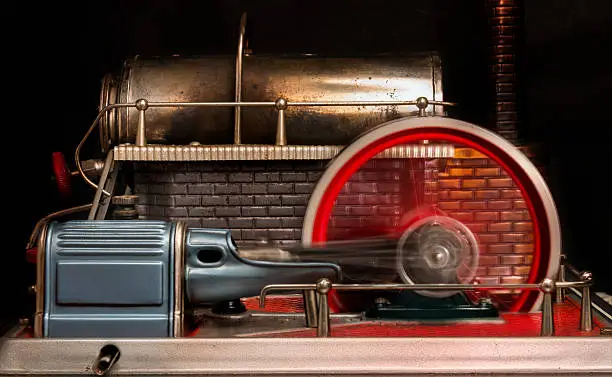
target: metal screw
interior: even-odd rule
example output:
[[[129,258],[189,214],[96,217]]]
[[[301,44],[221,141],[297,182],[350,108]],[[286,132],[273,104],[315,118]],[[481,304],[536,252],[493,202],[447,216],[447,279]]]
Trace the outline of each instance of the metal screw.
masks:
[[[489,306],[493,304],[492,299],[484,297],[479,299],[479,305],[480,307],[484,307]]]
[[[375,299],[375,305],[379,307],[381,307],[385,306],[390,305],[390,301],[387,298],[381,297]]]

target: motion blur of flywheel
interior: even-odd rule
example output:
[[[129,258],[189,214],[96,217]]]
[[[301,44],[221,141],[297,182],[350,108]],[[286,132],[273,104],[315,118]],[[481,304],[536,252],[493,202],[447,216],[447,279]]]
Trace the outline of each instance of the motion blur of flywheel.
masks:
[[[559,265],[561,238],[558,216],[550,191],[536,167],[520,150],[499,135],[470,123],[443,117],[417,117],[398,119],[381,125],[364,134],[347,147],[330,163],[313,192],[305,216],[302,235],[305,246],[316,246],[335,241],[359,241],[381,236],[397,239],[396,268],[396,281],[409,284],[430,283],[480,283],[484,284],[533,283],[555,276]],[[539,291],[499,290],[487,292],[503,311],[539,311],[542,297]],[[330,306],[334,312],[351,311],[349,292],[334,292],[330,297]],[[445,297],[457,292],[429,290],[416,292],[430,297]]]
[[[466,225],[450,217],[444,216],[431,216],[422,219],[411,225],[402,235],[397,245],[397,270],[402,281],[409,284],[435,284],[439,283],[450,284],[472,282],[478,266],[479,247],[475,237]],[[416,291],[423,295],[433,297],[445,297],[455,294],[455,291]]]

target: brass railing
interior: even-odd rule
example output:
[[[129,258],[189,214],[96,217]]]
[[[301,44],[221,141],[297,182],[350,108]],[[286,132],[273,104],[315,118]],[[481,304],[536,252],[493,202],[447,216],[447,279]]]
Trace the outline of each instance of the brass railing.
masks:
[[[540,336],[553,336],[555,332],[553,305],[553,292],[560,289],[577,288],[582,288],[581,315],[579,327],[580,331],[592,331],[592,312],[590,296],[590,287],[592,283],[592,274],[584,271],[580,276],[580,280],[574,282],[556,281],[547,278],[540,283],[510,284],[335,284],[325,277],[314,284],[278,284],[265,286],[260,293],[260,307],[264,308],[267,295],[273,291],[304,291],[304,307],[307,326],[316,328],[318,337],[327,337],[331,335],[330,312],[328,301],[328,295],[331,290],[340,291],[390,291],[405,290],[409,291],[424,290],[454,291],[475,290],[498,290],[502,289],[519,290],[542,290],[543,296],[541,329]],[[314,291],[316,299],[311,298]]]
[[[135,145],[141,147],[147,145],[146,122],[146,112],[149,108],[178,107],[228,107],[238,109],[244,107],[268,107],[275,108],[278,112],[275,146],[283,146],[287,144],[286,135],[285,112],[289,107],[314,107],[337,106],[398,106],[415,105],[419,110],[419,116],[426,116],[425,110],[430,105],[454,106],[456,103],[443,101],[429,100],[425,97],[420,97],[413,101],[329,101],[307,102],[293,102],[281,97],[274,101],[248,102],[150,102],[145,99],[139,99],[132,103],[121,103],[111,104],[102,108],[79,144],[75,151],[75,162],[79,173],[88,184],[98,190],[98,185],[91,180],[83,171],[80,160],[80,152],[89,136],[98,125],[103,116],[111,110],[122,108],[135,108],[138,112],[138,124]],[[240,135],[239,122],[234,131],[236,135]],[[104,189],[102,194],[109,195]]]

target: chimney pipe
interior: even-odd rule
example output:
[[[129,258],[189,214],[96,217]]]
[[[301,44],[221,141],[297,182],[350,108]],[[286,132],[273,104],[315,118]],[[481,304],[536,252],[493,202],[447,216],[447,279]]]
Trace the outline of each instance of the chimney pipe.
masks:
[[[518,105],[518,83],[517,76],[520,66],[520,52],[523,35],[523,17],[524,13],[523,0],[485,0],[490,33],[489,44],[489,69],[491,86],[493,93],[494,105],[490,120],[490,124],[496,132],[515,144],[518,138],[518,131],[520,119]]]

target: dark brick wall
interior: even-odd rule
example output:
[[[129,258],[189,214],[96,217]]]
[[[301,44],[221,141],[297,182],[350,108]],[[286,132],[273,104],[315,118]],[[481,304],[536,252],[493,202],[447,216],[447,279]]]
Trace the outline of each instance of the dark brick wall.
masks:
[[[265,240],[285,245],[294,243],[301,238],[301,231],[304,213],[311,194],[328,161],[261,161],[247,162],[229,161],[225,162],[174,163],[136,164],[134,168],[134,192],[140,196],[139,210],[142,218],[157,219],[182,220],[192,227],[227,228],[231,229],[234,237],[239,244],[247,244]]]
[[[532,223],[521,194],[508,174],[492,160],[474,150],[465,148],[457,150],[456,158],[443,160],[392,159],[377,159],[369,161],[345,184],[334,207],[330,221],[330,239],[343,239],[378,234],[385,229],[393,229],[401,223],[405,212],[423,203],[438,207],[449,215],[465,223],[477,237],[481,246],[480,266],[476,274],[483,283],[511,283],[524,281],[529,273],[534,251]],[[139,209],[143,218],[181,220],[194,227],[230,228],[239,245],[253,244],[264,240],[283,245],[293,244],[300,240],[303,217],[311,194],[328,161],[284,161],[232,162],[218,162],[135,164],[135,192],[141,199]]]
[[[415,180],[413,174],[422,172],[421,160],[397,159],[374,159],[367,162],[346,182],[337,198],[331,217],[328,236],[329,240],[340,240],[379,235],[396,229],[400,224],[405,211],[414,207],[412,201],[414,197],[412,189],[417,188],[419,198],[422,194],[419,187],[422,180]],[[410,188],[407,192],[404,188]]]

